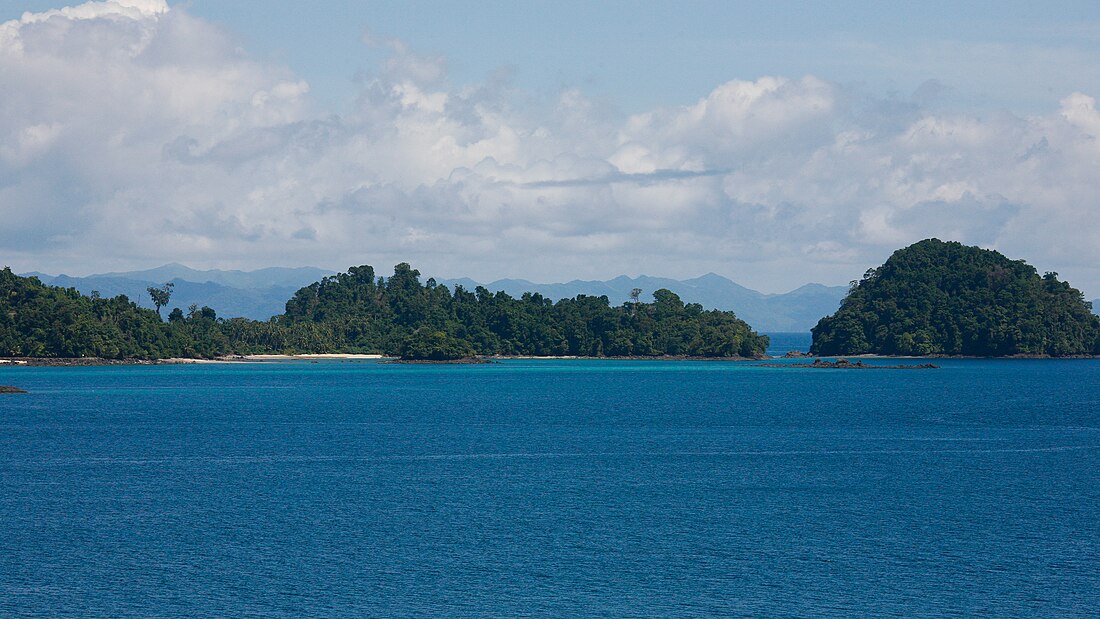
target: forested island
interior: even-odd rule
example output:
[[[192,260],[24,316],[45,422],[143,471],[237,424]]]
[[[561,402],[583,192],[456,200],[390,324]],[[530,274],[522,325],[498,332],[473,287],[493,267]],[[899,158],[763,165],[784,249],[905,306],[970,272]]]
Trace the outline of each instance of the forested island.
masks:
[[[836,314],[823,318],[812,330],[811,354],[828,356],[866,354],[893,355],[1032,356],[1100,355],[1100,320],[1082,294],[1051,272],[1040,277],[1035,268],[1021,260],[1012,260],[995,251],[930,238],[897,251],[882,266],[867,271],[861,281],[855,282]]]
[[[714,358],[762,357],[769,341],[729,311],[705,311],[699,304],[685,304],[670,290],[654,291],[651,304],[635,299],[620,306],[611,306],[607,297],[580,296],[553,302],[535,293],[516,298],[479,287],[473,291],[439,285],[432,279],[421,285],[419,272],[402,262],[389,278],[377,277],[372,266],[357,266],[301,289],[286,303],[286,312],[267,321],[219,318],[211,307],[175,308],[163,322],[159,310],[170,303],[171,288],[149,289],[158,310],[143,309],[124,296],[106,298],[42,284],[37,278],[16,276],[8,267],[0,272],[0,357],[32,357],[129,359],[200,358],[263,353],[373,353],[412,359],[447,360],[473,356],[503,355],[540,356],[684,356]]]

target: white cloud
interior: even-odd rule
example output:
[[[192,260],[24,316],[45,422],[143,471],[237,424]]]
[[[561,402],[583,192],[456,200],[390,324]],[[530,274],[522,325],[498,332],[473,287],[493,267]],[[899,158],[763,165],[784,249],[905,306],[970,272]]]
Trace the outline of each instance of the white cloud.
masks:
[[[353,112],[338,117],[313,110],[304,76],[249,58],[225,31],[157,0],[117,0],[34,14],[0,25],[0,199],[0,250],[20,268],[76,271],[122,268],[176,260],[198,265],[252,267],[273,264],[319,264],[340,267],[368,261],[383,269],[402,259],[440,276],[571,278],[645,272],[675,276],[715,271],[772,291],[814,279],[843,283],[879,262],[896,247],[933,235],[997,248],[1068,277],[1095,296],[1100,290],[1100,228],[1097,210],[1100,116],[1092,96],[1069,92],[1060,109],[1038,116],[954,114],[920,107],[923,95],[907,101],[875,96],[813,77],[727,81],[695,103],[618,118],[572,89],[550,102],[514,90],[506,74],[461,88],[448,83],[444,59],[417,54],[399,41],[364,38],[389,50],[390,58],[361,79],[361,95]]]

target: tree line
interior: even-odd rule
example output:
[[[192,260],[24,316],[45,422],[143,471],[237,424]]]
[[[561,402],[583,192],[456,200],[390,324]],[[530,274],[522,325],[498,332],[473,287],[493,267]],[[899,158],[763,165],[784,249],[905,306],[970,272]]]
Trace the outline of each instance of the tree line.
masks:
[[[517,355],[753,357],[763,355],[769,341],[730,312],[703,309],[699,304],[685,304],[670,290],[657,290],[651,303],[642,303],[636,296],[621,306],[611,306],[607,297],[579,296],[554,302],[535,293],[518,298],[479,287],[471,292],[457,286],[453,291],[431,279],[421,285],[419,272],[402,262],[390,277],[378,277],[371,266],[355,267],[300,289],[286,304],[286,312],[267,321],[219,318],[211,307],[174,308],[163,323],[159,310],[170,303],[171,286],[149,289],[157,311],[141,308],[124,296],[107,299],[81,295],[77,291],[43,285],[37,278],[18,277],[7,268],[0,272],[0,356],[139,358],[196,357],[261,353],[373,353],[419,359],[449,359],[473,355]]]

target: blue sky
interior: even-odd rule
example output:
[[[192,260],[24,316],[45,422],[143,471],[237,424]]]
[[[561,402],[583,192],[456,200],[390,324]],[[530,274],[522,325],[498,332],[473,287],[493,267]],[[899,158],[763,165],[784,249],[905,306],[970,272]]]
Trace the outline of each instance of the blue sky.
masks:
[[[562,88],[581,87],[627,112],[694,101],[730,79],[777,75],[796,77],[811,74],[834,81],[859,84],[875,92],[909,94],[927,80],[938,80],[948,87],[948,102],[975,107],[1003,107],[1023,113],[1055,107],[1064,90],[1100,85],[1100,76],[1028,61],[1028,56],[1041,54],[1071,62],[1088,62],[1100,52],[1100,2],[1062,2],[1053,7],[1037,2],[630,2],[544,1],[446,2],[417,0],[405,2],[265,2],[261,11],[253,3],[192,0],[188,9],[240,33],[254,51],[286,63],[316,83],[327,103],[338,105],[354,92],[348,79],[377,62],[378,54],[361,44],[362,33],[404,39],[412,48],[444,57],[454,81],[471,84],[502,68],[512,69],[519,86],[540,93],[552,93]],[[1003,52],[995,67],[988,56]]]
[[[405,259],[434,275],[554,280],[644,273],[678,277],[714,271],[763,290],[780,291],[810,280],[845,283],[905,244],[933,235],[991,247],[1062,274],[1094,296],[1100,296],[1100,228],[1096,211],[1100,80],[1100,4],[1085,2],[872,3],[610,2],[262,2],[122,0],[60,12],[63,1],[1,2],[0,87],[14,95],[0,101],[0,208],[12,225],[0,237],[0,249],[18,269],[79,273],[180,261],[199,267],[248,268],[279,264],[315,264],[336,269],[366,261],[382,268]]]
[[[368,2],[348,0],[242,2],[193,0],[170,3],[227,28],[254,55],[287,65],[310,80],[315,95],[327,108],[342,109],[355,95],[354,77],[376,65],[382,53],[363,44],[363,35],[399,38],[420,52],[442,56],[455,83],[475,83],[502,69],[512,71],[517,85],[541,95],[579,86],[622,111],[634,112],[654,106],[687,103],[706,95],[714,86],[734,78],[749,79],[765,75],[799,77],[805,74],[862,86],[875,93],[908,95],[929,79],[943,83],[945,103],[977,109],[1000,108],[1032,113],[1055,107],[1065,91],[1100,85],[1100,75],[1074,71],[1100,53],[1100,4],[1093,2],[1058,2],[1055,6],[1032,2],[750,2],[716,1],[653,2],[560,0],[555,2],[410,0],[403,2]],[[16,18],[22,11],[66,7],[66,2],[34,0],[12,4],[0,19]],[[1056,59],[1067,66],[1050,66]]]

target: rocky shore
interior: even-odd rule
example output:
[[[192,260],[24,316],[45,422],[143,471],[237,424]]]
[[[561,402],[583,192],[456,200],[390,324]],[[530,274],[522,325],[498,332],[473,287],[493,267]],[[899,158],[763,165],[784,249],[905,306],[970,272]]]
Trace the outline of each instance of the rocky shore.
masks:
[[[90,366],[121,365],[148,365],[174,363],[170,360],[128,359],[110,359],[94,357],[66,358],[38,357],[21,357],[15,358],[0,358],[0,366],[47,367]]]
[[[786,368],[840,369],[936,369],[940,367],[932,363],[927,363],[916,365],[877,365],[865,364],[861,361],[852,362],[845,359],[839,359],[835,361],[828,361],[820,359],[816,359],[811,363],[794,363],[780,364],[776,363],[768,364],[759,364],[758,367]]]

